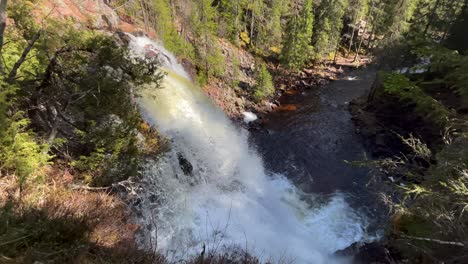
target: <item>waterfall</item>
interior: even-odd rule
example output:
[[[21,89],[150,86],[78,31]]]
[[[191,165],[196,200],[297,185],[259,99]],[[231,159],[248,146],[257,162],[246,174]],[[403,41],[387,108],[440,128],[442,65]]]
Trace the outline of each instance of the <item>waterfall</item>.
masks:
[[[170,150],[155,163],[147,165],[143,173],[144,188],[138,221],[148,230],[142,236],[142,243],[149,244],[162,252],[180,259],[200,252],[205,244],[207,252],[219,252],[231,245],[236,245],[257,256],[275,260],[287,256],[299,263],[333,263],[332,256],[335,251],[346,248],[353,243],[365,239],[366,220],[354,211],[346,202],[345,195],[338,193],[326,199],[318,195],[301,193],[284,175],[267,175],[260,156],[248,145],[248,133],[243,129],[236,127],[192,82],[175,57],[160,45],[145,37],[132,37],[130,47],[136,56],[147,56],[148,52],[160,54],[166,74],[162,89],[146,89],[139,103],[146,119],[158,128],[161,133],[170,139]]]

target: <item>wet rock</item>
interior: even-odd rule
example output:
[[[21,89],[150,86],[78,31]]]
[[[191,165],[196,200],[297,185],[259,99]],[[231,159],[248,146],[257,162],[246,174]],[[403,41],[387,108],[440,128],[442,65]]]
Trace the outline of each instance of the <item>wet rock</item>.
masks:
[[[123,46],[128,46],[131,40],[130,36],[123,32],[124,31],[119,30],[115,32],[116,39],[121,41],[120,45]]]
[[[148,199],[149,199],[150,202],[153,203],[157,202],[158,198],[157,195],[153,194],[151,194]]]
[[[357,242],[344,249],[336,252],[335,253],[336,256],[345,257],[352,257],[353,260],[352,263],[359,264],[366,264],[370,263],[379,264],[385,264],[396,263],[391,253],[384,244],[380,242],[365,243]]]
[[[375,242],[376,243],[367,243],[360,247],[357,253],[354,257],[354,263],[379,263],[386,264],[395,263],[395,262],[390,254],[390,251],[383,245],[379,243]]]
[[[280,106],[281,104],[278,100],[274,100],[272,103],[272,106],[273,104],[275,108]]]
[[[195,67],[191,61],[189,59],[183,58],[181,61],[181,63],[186,72],[188,72],[189,76],[190,76],[194,79],[196,75],[196,72]]]
[[[185,175],[190,176],[192,176],[193,168],[192,164],[180,153],[177,154],[178,157],[179,165]]]
[[[240,81],[238,85],[241,89],[247,90],[251,88],[250,87],[249,83],[242,81]]]
[[[142,202],[143,201],[139,198],[137,198],[133,201],[132,206],[138,207]]]
[[[149,50],[145,53],[145,57],[150,59],[157,58],[159,54],[155,51],[153,50]]]

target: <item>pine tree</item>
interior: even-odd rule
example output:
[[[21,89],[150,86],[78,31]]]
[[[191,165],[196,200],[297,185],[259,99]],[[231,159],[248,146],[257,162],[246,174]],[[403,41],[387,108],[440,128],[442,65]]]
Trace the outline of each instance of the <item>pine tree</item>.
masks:
[[[255,87],[254,96],[255,100],[259,101],[272,95],[273,95],[274,91],[275,91],[274,86],[272,79],[272,77],[269,72],[265,64],[262,63],[258,70],[257,75],[257,83]]]
[[[408,31],[410,25],[410,21],[413,16],[418,0],[398,0],[396,1],[388,1],[384,2],[383,9],[383,15],[378,29],[378,33],[384,36],[384,43],[388,43],[393,41],[397,39],[404,33]]]
[[[255,42],[257,47],[264,51],[268,50],[276,52],[279,52],[279,48],[281,44],[283,30],[281,20],[287,8],[287,0],[268,0],[263,7],[262,13],[264,14],[260,20],[260,25],[255,29],[257,30]]]
[[[308,59],[310,59],[311,51],[310,40],[312,36],[314,17],[312,11],[312,0],[305,0],[302,5],[297,2],[294,5],[291,10],[291,14],[287,24],[286,35],[284,39],[282,54],[282,60],[286,67],[294,69],[298,69],[304,66]]]
[[[316,21],[314,27],[314,34],[312,39],[312,43],[314,47],[315,55],[314,53],[316,59],[324,59],[339,43],[341,39],[341,33],[343,26],[343,18],[347,5],[347,1],[343,0],[323,0],[320,5],[316,17]]]
[[[215,35],[217,28],[217,24],[215,23],[216,9],[211,4],[212,0],[201,0],[196,3],[192,12],[192,24],[195,35],[196,59],[199,70],[199,82],[202,86],[207,82],[209,77],[215,75],[221,75],[223,71],[223,58],[216,43]]]
[[[262,20],[265,19],[266,10],[266,6],[263,0],[251,0],[248,5],[249,17],[249,24],[248,26],[250,30],[250,37],[251,45],[254,46],[260,41],[259,36],[263,35],[259,32],[265,30],[263,29],[265,25]]]
[[[193,55],[193,47],[183,39],[178,33],[173,20],[172,12],[170,4],[170,0],[153,0],[152,5],[156,17],[155,21],[154,26],[157,32],[161,38],[166,48],[177,55],[181,55],[190,59]]]
[[[222,27],[220,35],[222,37],[227,37],[237,45],[240,33],[246,25],[243,23],[245,15],[244,11],[247,5],[247,0],[220,0],[218,8],[220,16],[222,23]]]
[[[345,37],[348,38],[348,48],[347,52],[349,53],[351,50],[353,45],[358,38],[360,27],[361,20],[366,16],[366,13],[369,8],[368,4],[368,0],[350,0],[344,16],[344,21],[348,27],[347,34],[345,34]]]

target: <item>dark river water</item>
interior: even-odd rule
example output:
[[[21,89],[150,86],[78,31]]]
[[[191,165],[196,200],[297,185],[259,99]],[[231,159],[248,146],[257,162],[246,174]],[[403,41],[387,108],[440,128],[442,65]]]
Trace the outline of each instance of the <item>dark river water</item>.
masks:
[[[366,186],[370,178],[369,170],[351,165],[345,161],[361,161],[369,158],[361,138],[355,131],[355,127],[348,109],[350,101],[366,94],[373,82],[376,72],[372,67],[358,70],[347,70],[339,79],[321,87],[314,87],[299,93],[287,92],[280,99],[281,106],[264,118],[262,128],[251,132],[251,137],[263,157],[266,168],[272,172],[284,174],[290,179],[303,191],[307,193],[320,193],[325,197],[336,192],[346,193],[348,203],[353,207],[359,210],[364,210],[374,218],[377,213],[376,199]]]

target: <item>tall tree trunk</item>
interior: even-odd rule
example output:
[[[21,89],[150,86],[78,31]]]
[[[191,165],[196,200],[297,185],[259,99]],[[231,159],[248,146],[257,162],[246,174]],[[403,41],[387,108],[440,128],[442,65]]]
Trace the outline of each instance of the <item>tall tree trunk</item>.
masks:
[[[363,33],[360,38],[359,44],[356,50],[356,53],[354,58],[353,61],[354,62],[356,61],[359,55],[359,52],[361,48],[364,37],[362,37],[366,34],[367,30],[367,24],[366,27],[364,29]]]
[[[350,53],[352,46],[355,33],[355,25],[352,25],[352,33],[350,38],[349,45],[347,50],[347,54],[345,55],[348,55]]]
[[[3,55],[2,50],[4,42],[4,34],[6,27],[6,22],[7,14],[6,10],[7,4],[7,0],[1,0],[0,5],[0,73],[2,73],[4,72],[3,67]]]
[[[334,54],[333,63],[336,64],[337,60],[337,55],[339,50],[340,42],[339,40],[336,45]]]
[[[364,36],[367,32],[368,24],[368,22],[372,16],[374,7],[374,2],[373,2],[371,7],[368,12],[366,17],[366,21],[362,35],[361,34],[360,39],[358,47],[357,47],[355,56],[353,60],[354,63],[357,59],[359,55],[359,52],[361,48],[363,42]],[[359,35],[359,30],[358,33]]]
[[[373,22],[372,28],[370,34],[368,38],[367,45],[366,45],[368,49],[371,49],[372,47],[373,41],[375,30],[375,25]]]
[[[372,3],[371,7],[369,11],[369,15],[366,20],[366,27],[369,20],[370,22],[372,17],[372,28],[369,37],[368,36],[367,48],[370,49],[372,48],[375,37],[374,34],[375,36],[376,25],[378,22],[380,12],[375,12],[374,8],[379,8],[377,7],[376,6],[374,1],[372,1]],[[374,15],[376,13],[375,17]]]

